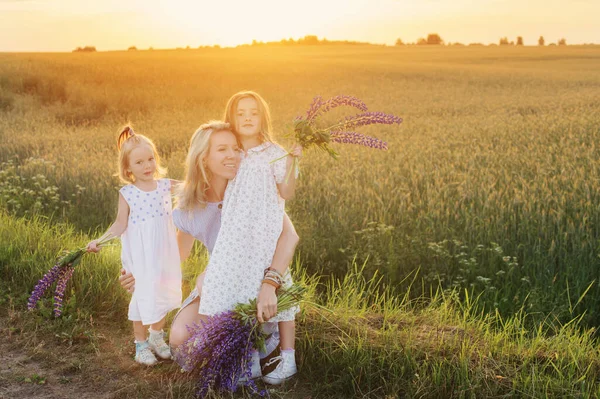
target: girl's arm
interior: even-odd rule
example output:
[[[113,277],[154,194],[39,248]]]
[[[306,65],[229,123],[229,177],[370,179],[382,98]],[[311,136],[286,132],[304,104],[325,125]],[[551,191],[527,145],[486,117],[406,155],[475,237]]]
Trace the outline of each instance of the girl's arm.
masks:
[[[180,257],[180,261],[183,262],[188,258],[194,243],[195,239],[192,235],[183,232],[179,230],[177,232],[177,240],[179,249]]]
[[[113,236],[121,236],[128,226],[129,207],[124,197],[119,192],[119,199],[117,216],[115,221],[107,231],[107,233]],[[92,240],[87,247],[88,252],[99,252],[100,248],[96,245],[98,240]]]
[[[296,143],[290,152],[290,156],[288,156],[286,162],[286,173],[287,181],[278,184],[278,187],[280,195],[284,200],[288,200],[293,198],[295,194],[296,182],[296,175],[295,171],[290,169],[295,167],[297,160],[299,160],[302,155],[302,146]]]
[[[175,194],[176,190],[178,185],[182,183],[182,181],[173,179],[169,179],[170,181],[170,190],[171,194]]]
[[[282,232],[278,240],[275,253],[272,262],[271,267],[284,276],[289,266],[293,259],[296,247],[299,241],[299,237],[291,221],[286,213],[284,213],[283,228]],[[271,285],[265,283],[261,285],[257,300],[257,319],[262,323],[277,314],[277,304],[276,289]]]

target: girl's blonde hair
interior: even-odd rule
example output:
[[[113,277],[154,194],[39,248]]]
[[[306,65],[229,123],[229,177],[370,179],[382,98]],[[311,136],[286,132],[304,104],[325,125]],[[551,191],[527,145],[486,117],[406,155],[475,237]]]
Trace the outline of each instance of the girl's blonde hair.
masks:
[[[160,162],[160,158],[154,144],[151,139],[143,135],[135,133],[133,129],[130,125],[125,125],[120,131],[117,141],[117,147],[119,152],[118,169],[117,175],[122,183],[129,184],[134,183],[135,179],[132,173],[128,171],[129,167],[129,156],[132,150],[138,146],[142,145],[146,145],[151,148],[156,164],[156,169],[154,174],[154,178],[160,178],[165,176],[166,172],[166,168],[162,167]]]
[[[184,180],[178,187],[176,197],[176,206],[180,209],[190,211],[197,207],[202,208],[206,207],[207,201],[206,194],[210,187],[210,172],[204,163],[204,158],[208,155],[210,148],[210,139],[213,133],[221,131],[228,131],[235,135],[231,129],[229,123],[213,120],[200,126],[193,135],[191,139],[189,148],[185,163],[185,176]]]
[[[245,98],[253,98],[256,102],[258,106],[261,119],[261,130],[259,133],[261,141],[275,142],[274,141],[271,134],[272,130],[271,119],[269,107],[265,100],[257,93],[252,91],[240,91],[232,96],[227,103],[224,118],[225,122],[230,124],[237,136],[239,128],[236,124],[237,122],[236,114],[239,101]]]

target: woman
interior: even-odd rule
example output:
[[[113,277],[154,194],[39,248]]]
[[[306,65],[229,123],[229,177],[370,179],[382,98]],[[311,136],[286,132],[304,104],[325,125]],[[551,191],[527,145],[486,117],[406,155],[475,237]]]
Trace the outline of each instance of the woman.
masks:
[[[240,148],[236,136],[225,122],[211,122],[201,126],[192,137],[186,161],[186,176],[179,189],[177,208],[172,215],[178,231],[177,235],[181,260],[183,261],[187,258],[196,239],[202,242],[210,253],[214,246],[220,227],[221,204],[228,181],[234,178],[240,161]],[[200,294],[204,273],[198,277],[196,287],[185,301],[173,322],[169,336],[169,343],[174,348],[182,344],[189,336],[187,326],[200,322],[202,316],[198,314]],[[284,219],[283,229],[277,245],[271,266],[284,274],[292,260],[295,249],[299,239],[287,214]],[[258,312],[266,321],[277,314],[277,297],[269,291],[261,291],[257,299]],[[120,277],[121,285],[132,292],[135,283],[133,276],[127,274]],[[261,371],[253,368],[253,377]],[[267,348],[267,354],[275,348]],[[273,331],[277,327],[269,326]],[[257,367],[259,362],[253,362]]]

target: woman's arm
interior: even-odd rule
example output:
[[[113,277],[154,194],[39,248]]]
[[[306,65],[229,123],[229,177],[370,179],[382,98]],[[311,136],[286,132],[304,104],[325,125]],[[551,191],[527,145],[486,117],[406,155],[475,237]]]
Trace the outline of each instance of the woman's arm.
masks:
[[[180,257],[180,261],[183,262],[188,258],[194,243],[195,239],[191,234],[185,233],[180,230],[177,230],[177,240],[179,249]]]
[[[127,202],[120,192],[119,194],[119,199],[117,216],[115,221],[107,231],[111,236],[121,236],[126,229],[128,224],[129,208]],[[99,252],[100,248],[96,245],[98,240],[92,240],[87,247],[88,252]]]
[[[286,273],[289,266],[293,259],[296,247],[299,241],[299,237],[291,221],[286,213],[284,213],[283,228],[282,232],[278,240],[275,253],[272,262],[271,267],[281,274],[282,276]],[[266,284],[262,284],[257,299],[257,319],[262,323],[277,314],[277,304],[276,289],[272,285]]]

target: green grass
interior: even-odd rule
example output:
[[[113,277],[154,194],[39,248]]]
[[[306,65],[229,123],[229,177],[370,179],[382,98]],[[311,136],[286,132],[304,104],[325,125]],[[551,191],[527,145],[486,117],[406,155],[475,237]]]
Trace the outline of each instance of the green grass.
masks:
[[[430,300],[417,300],[394,295],[378,275],[368,280],[364,275],[365,265],[357,265],[341,279],[325,282],[307,275],[301,261],[295,263],[296,278],[309,287],[309,299],[329,310],[306,305],[298,320],[297,349],[300,375],[299,380],[304,393],[319,397],[414,397],[435,398],[516,397],[565,397],[592,398],[600,395],[600,353],[591,329],[581,326],[581,317],[564,324],[549,315],[543,322],[534,322],[524,309],[509,317],[483,312],[478,300],[465,291],[463,301],[456,292],[435,291]],[[27,345],[39,358],[43,345],[47,357],[56,356],[65,350],[86,352],[88,361],[97,357],[86,370],[93,375],[100,372],[92,367],[109,367],[110,373],[120,374],[118,362],[102,366],[106,337],[98,332],[99,325],[112,325],[110,336],[127,338],[126,310],[128,299],[115,280],[120,266],[118,248],[110,248],[95,256],[90,255],[79,265],[69,289],[66,309],[61,319],[52,319],[50,298],[33,313],[26,312],[27,293],[50,266],[59,249],[81,245],[89,239],[64,225],[49,224],[41,219],[19,219],[0,213],[0,236],[5,243],[10,236],[10,244],[0,247],[2,300],[9,312],[11,334],[27,337]],[[123,390],[122,395],[153,397],[187,397],[192,389],[189,379],[179,374],[174,366],[168,365],[155,371],[141,372],[132,380],[128,370],[127,384],[110,388]],[[185,267],[187,289],[193,283],[197,270],[193,265],[206,263],[200,250]],[[53,367],[74,368],[63,362],[47,363],[45,374],[54,375]]]

